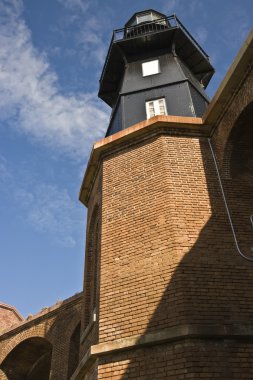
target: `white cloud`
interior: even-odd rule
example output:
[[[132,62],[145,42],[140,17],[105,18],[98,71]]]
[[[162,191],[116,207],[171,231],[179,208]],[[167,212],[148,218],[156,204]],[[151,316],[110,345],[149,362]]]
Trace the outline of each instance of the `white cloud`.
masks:
[[[77,200],[72,199],[67,189],[63,188],[51,183],[45,183],[37,178],[35,179],[32,175],[26,176],[26,168],[20,168],[16,169],[10,165],[4,157],[0,155],[0,185],[1,198],[4,203],[5,196],[10,197],[15,206],[15,215],[32,230],[42,234],[47,237],[47,240],[53,244],[73,248],[76,244],[83,236],[84,210]],[[25,181],[20,180],[25,177]]]
[[[178,0],[168,0],[170,1],[165,1],[165,3],[163,9],[163,13],[167,14],[167,13],[171,12],[174,13],[176,9],[177,8],[178,8],[180,1]]]
[[[60,245],[64,247],[73,248],[76,246],[76,240],[74,239],[70,236],[62,236],[61,239],[57,239],[56,242],[59,246]]]
[[[203,5],[203,1],[199,0],[192,0],[188,2],[187,3],[187,12],[189,12],[191,16],[196,17],[197,15],[201,15],[202,20],[206,14],[205,8]]]
[[[93,29],[89,24],[84,24],[82,28],[80,29],[77,37],[79,46],[81,50],[81,54],[82,64],[86,66],[90,65],[96,63],[102,66],[105,60],[106,53],[107,47],[103,40],[100,30]]]
[[[228,47],[232,48],[236,45],[240,46],[246,37],[250,30],[251,26],[251,21],[247,12],[243,7],[235,6],[236,7],[231,7],[229,12],[227,12],[224,18],[224,37],[223,41]],[[230,25],[234,25],[233,29]]]
[[[19,211],[17,211],[24,222],[34,230],[45,235],[53,244],[69,247],[74,247],[79,237],[77,231],[81,230],[79,227],[83,222],[82,210],[77,203],[72,200],[67,190],[65,189],[60,189],[55,185],[54,185],[41,182],[36,185],[33,184],[28,187],[23,187],[16,189],[12,189],[13,193],[13,198],[17,206]]]
[[[2,0],[0,3],[0,15],[1,23],[5,21],[7,24],[7,17],[8,19],[9,20],[14,20],[23,10],[23,5],[22,0]]]
[[[31,34],[21,17],[22,2],[17,0],[9,0],[1,3],[0,34],[0,85],[1,89],[0,96],[0,121],[7,123],[10,127],[14,127],[40,141],[50,146],[64,151],[76,157],[90,148],[92,143],[103,136],[108,120],[108,115],[104,107],[97,99],[95,94],[84,93],[79,95],[65,96],[60,91],[56,74],[51,68],[46,56],[36,50],[32,45]],[[85,3],[81,1],[68,1],[68,4],[73,3],[81,5]]]
[[[32,187],[32,190],[22,187],[13,191],[14,199],[19,208],[22,220],[35,230],[48,236],[48,240],[56,244],[69,247],[74,247],[78,238],[77,233],[80,229],[79,227],[82,223],[83,219],[82,210],[77,203],[72,200],[67,190],[65,189],[59,189],[56,185],[40,183]]]
[[[90,1],[84,0],[58,0],[58,2],[62,4],[65,7],[71,10],[76,10],[80,11],[85,12],[87,11],[90,5]]]
[[[76,206],[74,201],[70,197],[66,189],[60,190],[54,185],[41,184],[33,189],[33,193],[23,190],[22,198],[26,199],[22,206],[29,206],[27,209],[27,219],[32,224],[40,231],[57,233],[65,233],[72,230],[77,221],[76,212]],[[17,198],[20,198],[20,194],[17,193]]]
[[[177,13],[177,17],[178,15],[181,20],[181,17],[190,17],[188,16],[195,17],[200,14],[201,14],[202,19],[206,14],[205,8],[203,6],[203,2],[200,0],[164,0],[163,11],[163,13],[168,14]]]
[[[203,27],[197,27],[196,31],[195,32],[195,38],[197,42],[201,45],[204,44],[207,39],[208,35],[207,29]]]
[[[104,63],[109,41],[105,41],[107,36],[109,40],[113,27],[110,23],[110,19],[107,6],[102,9],[104,10],[94,10],[94,3],[93,1],[92,8],[89,12],[82,13],[75,7],[71,7],[71,11],[62,20],[65,29],[65,33],[70,35],[74,40],[75,47],[82,65],[86,68],[90,66],[95,74],[95,69],[101,70]],[[62,0],[57,0],[63,5],[66,9],[66,4]],[[96,12],[96,16],[94,16],[94,12]]]
[[[27,190],[20,188],[19,189],[15,191],[14,196],[15,194],[15,201],[17,201],[20,207],[21,205],[22,209],[24,207],[30,207],[30,206],[34,201],[34,197],[32,193],[27,191]]]
[[[9,181],[11,176],[9,171],[8,168],[6,159],[1,155],[0,156],[0,182],[2,186],[7,182]]]

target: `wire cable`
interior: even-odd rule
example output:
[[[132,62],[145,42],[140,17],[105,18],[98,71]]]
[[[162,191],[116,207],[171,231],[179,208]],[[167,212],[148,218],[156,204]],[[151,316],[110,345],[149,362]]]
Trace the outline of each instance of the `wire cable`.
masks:
[[[209,146],[211,151],[215,166],[218,177],[219,182],[221,190],[222,195],[227,213],[231,228],[234,240],[237,250],[240,255],[240,256],[249,261],[253,261],[253,257],[249,257],[243,253],[240,249],[238,241],[236,235],[235,230],[230,212],[226,198],[225,193],[222,182],[218,166],[216,158],[211,142],[210,138],[208,138],[208,140]]]

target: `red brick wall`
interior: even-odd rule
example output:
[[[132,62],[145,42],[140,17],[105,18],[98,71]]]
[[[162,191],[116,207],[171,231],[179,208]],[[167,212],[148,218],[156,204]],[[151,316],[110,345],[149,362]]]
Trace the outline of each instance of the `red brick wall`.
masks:
[[[0,305],[0,333],[6,329],[10,328],[12,326],[22,321],[22,317],[19,315],[17,313],[13,308],[7,305],[1,304]]]
[[[215,263],[219,249],[215,241],[211,237],[211,232],[215,232],[215,226],[212,222],[209,240],[200,239],[200,233],[205,234],[205,229],[211,219],[212,209],[206,177],[206,171],[202,156],[202,149],[208,149],[206,142],[194,138],[161,136],[114,155],[105,160],[103,176],[101,267],[100,320],[100,342],[126,337],[175,325],[187,321],[194,307],[187,297],[192,297],[195,287],[193,280],[195,272],[203,273],[203,260],[207,268],[211,260],[207,251],[213,248],[212,259]],[[205,273],[199,277],[197,290],[199,294],[201,282],[205,281]],[[212,165],[209,152],[207,151],[208,164]],[[214,182],[214,192],[218,197],[219,193]],[[195,303],[196,314],[199,315],[198,305]],[[194,301],[203,304],[203,298]],[[205,294],[209,290],[204,286]]]

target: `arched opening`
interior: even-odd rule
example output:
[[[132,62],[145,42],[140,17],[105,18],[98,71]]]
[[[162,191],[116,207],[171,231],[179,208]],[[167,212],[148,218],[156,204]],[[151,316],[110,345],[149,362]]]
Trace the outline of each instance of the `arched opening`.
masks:
[[[5,373],[9,380],[49,380],[51,364],[52,345],[46,339],[39,337],[34,337],[25,340],[18,344],[7,356],[3,362],[1,366],[2,371]]]
[[[241,114],[237,120],[233,129],[231,136],[231,149],[230,170],[230,174],[232,179],[239,180],[244,182],[249,185],[253,185],[253,101],[245,109]]]
[[[68,364],[68,375],[67,379],[69,380],[73,374],[78,365],[79,361],[80,341],[80,331],[81,323],[78,323],[70,339],[69,353]]]
[[[253,102],[251,102],[241,113],[234,124],[229,137],[226,150],[223,171],[223,178],[227,200],[237,241],[241,252],[248,257],[253,257],[253,200],[252,196],[253,182]]]

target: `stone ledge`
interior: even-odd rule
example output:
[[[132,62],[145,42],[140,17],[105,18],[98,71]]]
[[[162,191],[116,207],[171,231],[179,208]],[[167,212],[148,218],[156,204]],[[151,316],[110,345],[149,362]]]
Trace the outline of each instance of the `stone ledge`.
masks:
[[[71,380],[81,380],[85,374],[98,357],[108,355],[112,353],[134,349],[142,347],[161,344],[186,339],[253,339],[253,325],[245,325],[240,324],[236,325],[182,325],[173,327],[156,332],[124,338],[91,346],[80,362],[75,372],[71,378]]]
[[[195,127],[203,125],[202,118],[192,117],[188,117],[168,115],[158,115],[148,119],[140,122],[136,124],[118,132],[114,134],[104,138],[94,144],[94,149],[97,149],[101,147],[109,144],[115,141],[120,140],[127,136],[133,134],[131,133],[136,133],[142,130],[155,125],[166,126],[173,126],[179,128],[186,127],[190,125]]]

